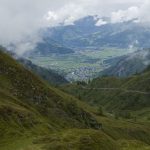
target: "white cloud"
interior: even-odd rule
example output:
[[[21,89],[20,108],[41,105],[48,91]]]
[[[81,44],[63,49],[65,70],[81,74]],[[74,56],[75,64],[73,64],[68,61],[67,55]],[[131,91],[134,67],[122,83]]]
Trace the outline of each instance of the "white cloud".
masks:
[[[114,23],[129,21],[133,19],[137,19],[133,22],[138,23],[150,26],[150,17],[149,13],[150,7],[150,1],[148,0],[144,0],[142,4],[139,6],[132,6],[128,8],[129,9],[115,11],[111,13],[111,22]]]
[[[139,18],[140,22],[146,24],[150,25],[150,1],[148,0],[146,0],[145,3],[142,4],[139,10]]]
[[[49,26],[55,26],[63,23],[65,25],[70,25],[74,23],[74,21],[87,15],[86,11],[84,11],[84,10],[81,6],[70,3],[70,4],[65,5],[65,6],[60,9],[53,11],[49,11],[46,15],[45,17],[49,24]]]
[[[139,16],[139,8],[135,6],[133,7],[131,7],[126,10],[120,10],[116,12],[112,12],[111,17],[111,22],[114,23],[128,21],[133,19],[137,19]]]
[[[102,20],[104,19],[99,19],[95,25],[98,26],[106,25],[107,23],[107,21]]]

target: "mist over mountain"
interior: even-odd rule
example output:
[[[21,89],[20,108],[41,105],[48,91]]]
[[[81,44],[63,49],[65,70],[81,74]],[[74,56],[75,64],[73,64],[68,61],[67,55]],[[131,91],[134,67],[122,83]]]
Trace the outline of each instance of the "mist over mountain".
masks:
[[[31,50],[24,53],[24,56],[28,57],[33,56],[45,56],[55,54],[67,54],[74,53],[74,51],[70,48],[66,47],[51,39],[44,38],[41,42],[37,43],[37,44],[34,49],[31,49]]]
[[[36,47],[35,47],[29,51],[24,53],[24,56],[28,57],[32,61],[38,65],[45,67],[49,69],[56,69],[60,73],[64,75],[66,79],[70,81],[83,80],[88,80],[95,77],[99,75],[99,72],[103,72],[102,74],[111,75],[122,76],[126,76],[143,71],[147,67],[146,62],[148,58],[139,58],[146,53],[145,52],[144,49],[148,49],[150,46],[150,30],[149,26],[145,26],[138,22],[138,18],[133,19],[121,22],[112,22],[110,17],[100,17],[96,15],[94,16],[88,16],[81,19],[77,20],[71,25],[64,25],[62,24],[58,26],[44,29],[45,30],[41,30],[43,40],[37,43]],[[131,59],[131,61],[126,58],[132,53],[133,56],[138,54],[137,50],[141,50],[140,55],[136,60]],[[112,69],[115,73],[111,70],[111,66],[117,69]],[[78,60],[76,66],[74,60]],[[126,70],[120,74],[120,70]],[[94,55],[94,52],[98,53],[98,55]],[[100,53],[107,53],[105,55]],[[94,61],[95,63],[90,64]],[[103,71],[105,69],[109,70]],[[109,50],[109,52],[106,51]]]
[[[107,69],[106,69],[99,74],[101,75],[113,76],[122,77],[127,77],[141,72],[145,69],[150,65],[150,49],[142,49],[144,50],[140,50],[125,56],[119,58],[114,65],[113,65]]]
[[[41,38],[42,40],[36,43],[36,46],[30,48],[30,50],[26,51],[24,46],[24,52],[21,56],[28,58],[32,61],[37,65],[50,69],[56,70],[59,74],[63,74],[67,80],[71,81],[78,80],[87,80],[94,77],[98,76],[100,71],[100,74],[106,75],[127,76],[143,71],[147,66],[149,58],[140,56],[145,54],[144,49],[148,49],[150,46],[150,28],[138,22],[138,18],[133,19],[121,22],[112,22],[111,17],[99,17],[97,14],[92,16],[87,16],[75,21],[72,25],[65,25],[61,24],[55,27],[45,28],[40,30]],[[112,55],[106,52],[108,56],[106,58],[104,57],[101,58],[101,54],[96,55],[93,57],[94,54],[91,52],[104,53],[107,49],[111,50]],[[74,63],[74,58],[78,60],[78,65],[74,67],[68,64]],[[130,58],[140,52],[133,52],[141,50],[140,55],[135,59]],[[14,51],[18,49],[15,45],[11,45],[10,49]],[[89,67],[87,65],[94,61],[96,66],[93,65]],[[114,49],[118,50],[120,49],[118,56]],[[90,55],[86,56],[86,51],[90,51]],[[62,65],[65,62],[68,66]],[[133,53],[131,57],[129,53]],[[130,57],[128,59],[128,53]],[[87,64],[83,64],[84,61]]]
[[[61,26],[53,28],[49,28],[47,32],[49,33],[49,39],[53,39],[66,46],[66,47],[70,47],[78,49],[83,48],[81,49],[91,48],[100,49],[104,47],[128,48],[132,48],[136,47],[141,48],[149,48],[150,46],[150,41],[148,40],[150,37],[150,28],[146,26],[141,25],[140,23],[136,22],[137,20],[136,18],[132,20],[124,22],[116,23],[111,23],[110,18],[96,18],[96,16],[89,16],[82,19],[75,21],[73,25],[65,26]],[[98,20],[101,20],[101,24],[97,24]]]

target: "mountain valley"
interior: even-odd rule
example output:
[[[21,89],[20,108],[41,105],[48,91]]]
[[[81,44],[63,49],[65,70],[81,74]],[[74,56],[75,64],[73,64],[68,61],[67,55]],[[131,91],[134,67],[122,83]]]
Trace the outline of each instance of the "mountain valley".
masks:
[[[1,137],[0,142],[0,150],[30,150],[34,149],[41,150],[51,150],[60,149],[69,150],[67,149],[76,150],[92,150],[93,148],[96,150],[102,149],[103,150],[131,150],[129,149],[137,150],[137,146],[140,150],[149,149],[150,137],[149,120],[147,120],[149,113],[149,96],[142,93],[125,93],[121,90],[115,92],[121,97],[123,96],[126,104],[120,105],[121,103],[115,99],[112,99],[114,92],[109,94],[99,92],[97,97],[95,93],[100,84],[103,88],[118,87],[125,82],[117,78],[116,81],[104,79],[95,79],[85,89],[81,86],[82,82],[73,89],[71,83],[69,86],[69,90],[76,92],[78,91],[89,97],[84,97],[81,95],[77,95],[67,91],[68,85],[59,86],[60,89],[63,87],[63,91],[59,90],[51,86],[30,71],[25,68],[4,52],[0,51],[0,133]],[[149,93],[149,87],[148,80],[149,72],[146,72],[132,79],[128,79],[128,84],[123,84],[123,88],[131,90],[136,87],[136,90]],[[130,112],[137,114],[142,118],[137,117],[135,121],[134,117],[126,118],[122,116],[117,119],[116,116],[111,115],[110,111],[113,110],[119,112],[118,106],[126,110],[126,106],[128,106],[128,100],[129,94],[133,100],[138,97],[138,101],[134,107],[129,108]],[[109,105],[102,105],[107,106],[105,110],[111,110],[101,113],[97,106],[91,106],[81,100],[87,99],[91,104],[90,97],[95,100],[99,99],[99,102],[94,101],[95,104],[101,104],[107,102],[107,99],[110,100]],[[65,92],[74,94],[77,98],[76,98]],[[138,84],[142,85],[138,88],[136,85]],[[147,83],[146,88],[144,83]],[[86,90],[89,92],[86,94]],[[142,115],[142,111],[145,115]]]
[[[149,16],[150,2],[146,0],[129,0],[117,0],[111,1],[91,0],[66,0],[44,1],[24,0],[20,1],[16,0],[11,1],[7,0],[0,1],[0,16],[1,20],[0,27],[0,150],[150,150],[150,18]]]

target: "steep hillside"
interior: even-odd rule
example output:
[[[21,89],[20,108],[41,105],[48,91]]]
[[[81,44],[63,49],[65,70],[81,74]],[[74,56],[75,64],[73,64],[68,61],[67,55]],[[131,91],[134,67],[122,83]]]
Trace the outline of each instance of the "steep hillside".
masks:
[[[53,70],[44,68],[36,65],[34,64],[30,61],[26,59],[20,58],[17,60],[22,64],[28,69],[32,71],[38,75],[43,79],[49,82],[50,84],[55,85],[65,84],[69,82],[62,76],[57,73]]]
[[[20,100],[24,103],[31,106],[37,110],[42,114],[47,115],[45,116],[50,117],[52,114],[54,110],[55,112],[58,108],[58,112],[62,112],[68,120],[71,116],[71,112],[68,112],[67,107],[72,104],[75,108],[75,104],[74,100],[69,100],[69,98],[65,97],[59,93],[56,89],[52,88],[47,85],[42,81],[35,75],[30,72],[17,63],[11,58],[5,54],[1,52],[0,59],[0,67],[1,75],[0,73],[1,85],[1,90],[5,92],[6,93],[8,93],[13,97]],[[59,116],[59,114],[55,114],[55,117]],[[83,117],[81,120],[84,121]],[[51,108],[53,109],[51,111],[50,107]],[[76,112],[74,112],[75,116]],[[72,116],[74,118],[71,118],[77,120]],[[76,111],[78,110],[73,110]]]
[[[16,61],[6,54],[0,51],[0,138],[0,150],[30,150],[34,149],[39,150],[56,150],[60,149],[65,150],[100,150],[124,150],[125,148],[132,149],[136,146],[140,145],[141,150],[149,147],[150,141],[149,123],[142,123],[128,122],[124,120],[119,121],[111,117],[98,115],[96,107],[92,107],[65,93],[48,85],[35,75],[16,62]]]
[[[143,142],[138,142],[144,140],[140,138],[143,137],[139,130],[143,129],[139,125],[149,126],[150,110],[150,98],[149,100],[150,92],[149,80],[150,72],[146,71],[140,75],[129,77],[131,78],[125,78],[107,77],[99,78],[95,79],[87,84],[83,82],[79,82],[60,87],[64,91],[72,94],[79,98],[81,101],[85,101],[92,105],[97,107],[100,114],[104,117],[96,118],[103,123],[104,128],[103,129],[105,133],[117,140],[123,149],[127,150],[131,150],[131,149],[135,150],[140,149],[138,150],[150,149],[149,145],[143,147]],[[115,118],[116,121],[112,120],[109,118]],[[127,120],[122,122],[122,118],[123,119]],[[136,136],[136,140],[130,140],[135,138]]]
[[[49,83],[55,86],[56,85],[64,84],[69,83],[64,77],[60,75],[54,70],[49,69],[41,67],[37,65],[36,65],[29,60],[25,58],[19,56],[15,53],[11,51],[7,51],[5,48],[1,47],[1,50],[6,53],[8,53],[8,55],[10,55],[16,60],[20,63],[27,69],[41,77],[42,79],[47,81]]]
[[[144,50],[137,51],[133,53],[120,58],[116,63],[109,68],[101,72],[100,75],[114,76],[121,77],[127,77],[132,75],[138,73],[142,72],[150,63],[150,49],[142,49]]]
[[[30,135],[32,132],[36,134],[40,134],[42,132],[46,133],[47,131],[51,132],[65,128],[90,128],[99,129],[100,125],[89,112],[86,112],[82,106],[79,106],[76,100],[65,94],[55,89],[48,86],[35,75],[30,72],[16,62],[6,54],[0,51],[0,121],[1,119],[0,126],[0,132],[1,138],[0,143],[2,146],[7,138],[11,139],[16,138],[20,136]]]
[[[63,46],[63,44],[59,44],[58,40],[56,43],[54,40],[46,38],[45,36],[42,41],[43,42],[38,43],[36,47],[32,50],[29,51],[24,54],[25,55],[30,57],[35,56],[46,56],[54,54],[68,54],[73,53],[75,52],[71,49],[67,47]]]
[[[87,85],[82,83],[74,84],[70,85],[66,85],[65,88],[63,86],[63,90],[73,94],[74,95],[78,97],[82,100],[88,101],[90,104],[95,105],[99,105],[104,106],[106,110],[110,112],[127,111],[138,111],[142,110],[142,113],[144,113],[143,110],[146,110],[147,116],[147,120],[150,114],[148,110],[150,109],[150,98],[149,100],[150,92],[150,71],[146,71],[141,74],[133,76],[129,78],[125,78],[107,77],[103,77],[95,79]]]

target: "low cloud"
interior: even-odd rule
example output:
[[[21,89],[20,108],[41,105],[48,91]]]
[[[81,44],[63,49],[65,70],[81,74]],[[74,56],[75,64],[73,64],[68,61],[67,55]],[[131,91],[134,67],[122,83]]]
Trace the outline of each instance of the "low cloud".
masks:
[[[136,19],[135,22],[136,23],[137,23],[150,26],[150,17],[149,13],[150,7],[150,2],[149,0],[145,0],[140,6],[132,6],[125,10],[119,10],[111,13],[111,23],[116,23],[129,21],[135,19]]]
[[[98,26],[106,25],[107,23],[108,22],[102,19],[99,19],[95,25]]]
[[[60,25],[60,24],[67,25],[73,24],[75,21],[88,15],[98,15],[100,18],[104,16],[111,17],[111,21],[114,23],[116,22],[120,22],[129,20],[133,18],[137,18],[140,22],[150,24],[150,17],[149,13],[150,7],[150,1],[142,0],[114,0],[112,1],[108,0],[102,1],[104,0],[0,0],[0,45],[7,46],[13,44],[15,45],[18,53],[22,54],[24,51],[29,50],[36,45],[37,42],[41,40],[39,31],[44,28],[49,27]],[[99,26],[106,24],[107,22],[101,19],[99,19],[96,25]]]
[[[129,21],[133,19],[137,19],[139,16],[139,8],[135,6],[133,7],[131,7],[126,10],[120,10],[116,12],[112,12],[111,17],[111,22],[114,23],[122,22]]]
[[[74,22],[75,21],[78,19],[83,17],[87,15],[87,13],[84,9],[84,8],[78,5],[70,3],[55,11],[49,11],[45,16],[45,18],[49,24],[49,26],[56,26],[61,24],[66,25],[72,25]]]

